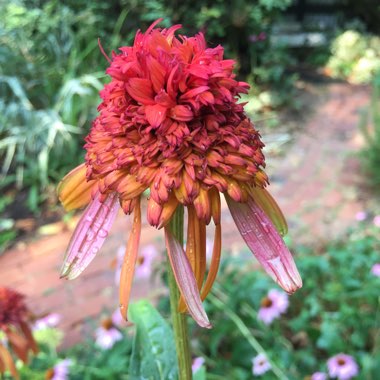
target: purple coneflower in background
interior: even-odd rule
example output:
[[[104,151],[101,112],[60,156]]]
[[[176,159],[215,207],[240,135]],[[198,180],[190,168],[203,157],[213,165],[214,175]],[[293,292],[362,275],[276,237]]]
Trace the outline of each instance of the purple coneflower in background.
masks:
[[[359,368],[355,360],[352,356],[346,354],[340,353],[330,358],[327,362],[328,371],[330,377],[339,379],[340,380],[349,380],[354,377],[358,375]]]
[[[192,373],[194,374],[201,368],[205,361],[206,360],[202,357],[195,357],[192,364]]]
[[[253,34],[248,37],[249,41],[253,43],[260,41],[263,41],[267,39],[267,36],[265,32],[261,32],[258,34]]]
[[[123,319],[119,310],[116,310],[111,317],[112,318],[107,318],[103,320],[100,327],[96,329],[95,333],[96,335],[96,345],[103,349],[107,350],[113,347],[115,343],[123,338],[122,333],[118,329],[118,327],[121,327],[123,323],[125,323]]]
[[[158,252],[156,247],[151,244],[150,245],[144,246],[138,256],[136,264],[135,275],[137,279],[146,279],[150,277],[152,273],[152,268],[154,259],[158,256]]]
[[[327,380],[327,374],[323,372],[316,372],[311,376],[310,380]]]
[[[151,276],[152,272],[153,262],[159,254],[157,249],[152,243],[143,247],[139,253],[136,260],[135,275],[135,279],[147,279]],[[120,283],[120,276],[124,258],[125,250],[124,246],[118,248],[117,254],[115,278],[115,282],[118,286]]]
[[[364,221],[367,217],[367,213],[364,211],[360,211],[356,213],[355,218],[358,221]]]
[[[268,325],[272,323],[274,319],[279,318],[281,314],[285,313],[289,305],[288,296],[286,293],[275,289],[269,291],[267,296],[263,298],[261,302],[261,306],[258,313],[258,319],[262,321]]]
[[[380,263],[375,263],[372,267],[371,269],[371,273],[375,276],[380,277]]]
[[[48,328],[52,328],[56,327],[59,323],[61,319],[61,315],[57,313],[51,313],[46,315],[46,316],[36,320],[33,326],[33,330],[40,330]]]
[[[48,380],[67,380],[69,379],[68,374],[69,376],[69,368],[72,364],[72,360],[70,359],[66,359],[58,363],[52,368],[47,371],[46,374],[45,378]]]
[[[380,215],[376,215],[373,220],[373,224],[377,227],[380,227]]]
[[[263,375],[265,373],[271,369],[271,366],[265,354],[261,353],[252,359],[253,364],[252,371],[254,375],[259,376]]]

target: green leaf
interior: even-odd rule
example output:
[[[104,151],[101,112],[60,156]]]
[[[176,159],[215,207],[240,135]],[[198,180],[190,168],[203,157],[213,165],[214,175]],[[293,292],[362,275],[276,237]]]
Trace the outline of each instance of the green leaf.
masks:
[[[172,331],[167,323],[155,309],[146,301],[140,301],[140,302],[130,305],[129,310],[131,320],[136,324],[136,333],[133,345],[132,355],[129,370],[130,380],[139,380],[143,379],[150,380],[174,380],[178,378],[178,372],[175,345]]]
[[[206,380],[206,370],[204,366],[201,366],[198,371],[197,370],[193,376],[193,380]]]

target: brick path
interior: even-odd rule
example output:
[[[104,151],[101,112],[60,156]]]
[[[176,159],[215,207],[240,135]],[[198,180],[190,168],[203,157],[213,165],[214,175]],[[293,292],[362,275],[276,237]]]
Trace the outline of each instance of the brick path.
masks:
[[[271,190],[282,207],[290,225],[290,235],[293,240],[318,244],[342,233],[354,220],[355,214],[364,207],[357,185],[360,181],[357,161],[353,156],[359,145],[357,128],[359,117],[359,110],[369,104],[369,89],[364,87],[355,87],[345,84],[332,84],[312,87],[318,96],[317,107],[295,135],[294,142],[287,147],[285,157],[267,157],[268,164],[267,171],[271,179]],[[125,244],[128,234],[130,223],[125,215],[119,215],[111,234],[101,252],[86,271],[78,279],[69,282],[59,279],[58,275],[64,252],[71,234],[67,229],[53,236],[36,238],[19,244],[4,254],[0,259],[0,284],[8,286],[20,291],[27,295],[30,308],[37,314],[56,312],[63,316],[60,326],[65,332],[64,347],[81,340],[84,322],[87,318],[98,317],[105,309],[114,310],[117,304],[117,292],[114,282],[114,270],[110,267],[118,247]],[[224,249],[238,252],[243,243],[224,204],[223,213],[223,235]],[[162,232],[145,225],[142,232],[142,246],[152,242],[162,249],[163,245]],[[133,299],[146,295],[147,284],[140,281],[133,285]]]

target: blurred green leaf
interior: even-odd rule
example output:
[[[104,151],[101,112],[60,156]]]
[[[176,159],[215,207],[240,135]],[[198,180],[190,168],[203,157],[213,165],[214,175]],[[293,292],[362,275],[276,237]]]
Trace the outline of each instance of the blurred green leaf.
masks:
[[[129,306],[130,319],[136,324],[136,333],[134,341],[129,374],[131,380],[147,379],[156,380],[176,380],[178,376],[177,360],[173,335],[172,331],[167,323],[155,309],[146,301],[141,301]]]

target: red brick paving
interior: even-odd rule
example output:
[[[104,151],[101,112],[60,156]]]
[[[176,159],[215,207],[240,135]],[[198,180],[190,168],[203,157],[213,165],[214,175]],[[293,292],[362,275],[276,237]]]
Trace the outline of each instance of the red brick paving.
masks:
[[[296,134],[293,143],[287,147],[285,157],[266,157],[269,164],[268,173],[272,179],[270,189],[282,207],[290,225],[290,235],[293,241],[312,242],[325,241],[342,233],[354,220],[355,214],[363,208],[356,186],[360,180],[359,168],[353,154],[357,150],[359,110],[369,104],[369,90],[365,87],[352,86],[345,84],[333,84],[313,88],[319,95],[318,107]],[[90,317],[97,317],[106,309],[113,311],[117,304],[117,290],[114,283],[114,271],[111,264],[115,257],[117,248],[126,242],[130,225],[127,217],[120,215],[116,222],[111,234],[100,253],[85,272],[77,279],[73,281],[60,280],[58,273],[71,232],[66,230],[57,235],[27,241],[8,251],[0,259],[0,284],[12,287],[27,295],[31,309],[37,314],[56,312],[62,314],[63,319],[60,326],[65,332],[64,347],[81,340],[83,321]],[[223,212],[224,240],[224,248],[237,251],[244,245],[224,204]],[[154,242],[157,247],[163,247],[162,232],[144,225],[141,242],[142,246]],[[136,283],[133,289],[133,297],[138,298],[146,295],[147,285],[140,282]]]

